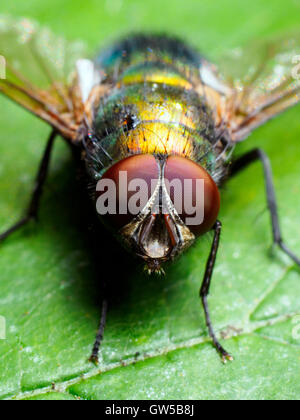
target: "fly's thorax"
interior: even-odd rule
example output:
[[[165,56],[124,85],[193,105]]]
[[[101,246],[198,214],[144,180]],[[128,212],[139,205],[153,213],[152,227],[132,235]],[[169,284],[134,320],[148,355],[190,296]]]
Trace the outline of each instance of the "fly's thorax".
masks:
[[[170,155],[174,154],[187,157],[205,166],[211,174],[214,170],[214,154],[215,130],[213,117],[205,98],[200,96],[195,89],[201,82],[199,69],[203,63],[202,56],[179,40],[164,36],[137,35],[122,40],[103,53],[96,62],[105,72],[107,78],[114,87],[95,110],[93,133],[99,143],[94,145],[95,153],[90,153],[92,161],[89,167],[96,173],[103,172],[114,163],[128,156],[136,154],[153,154]]]
[[[101,103],[95,114],[93,134],[88,141],[88,147],[87,162],[90,173],[94,176],[104,173],[113,163],[135,154],[176,155],[186,157],[202,165],[212,174],[216,169],[216,150],[214,146],[215,133],[210,111],[193,90],[187,90],[181,87],[148,82],[147,83],[118,87]]]

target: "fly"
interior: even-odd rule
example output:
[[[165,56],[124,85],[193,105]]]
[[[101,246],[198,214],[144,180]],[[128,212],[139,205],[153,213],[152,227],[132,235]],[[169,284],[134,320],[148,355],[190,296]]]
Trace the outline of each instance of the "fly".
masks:
[[[261,149],[256,149],[235,160],[233,153],[236,144],[244,140],[258,127],[288,108],[300,102],[300,77],[297,59],[300,53],[299,36],[273,41],[264,41],[227,58],[218,68],[182,41],[168,36],[138,34],[123,39],[105,50],[93,60],[88,59],[81,44],[65,42],[29,20],[14,20],[8,17],[0,17],[0,53],[7,66],[0,81],[0,91],[5,95],[48,123],[52,129],[38,172],[34,191],[24,217],[0,236],[2,241],[37,216],[43,187],[46,180],[54,140],[60,135],[81,158],[82,169],[87,176],[92,198],[100,219],[115,235],[131,253],[141,259],[149,273],[162,273],[164,264],[178,257],[205,233],[212,231],[214,235],[200,292],[209,333],[224,362],[233,358],[222,346],[213,329],[207,301],[221,235],[222,224],[218,219],[220,204],[220,188],[229,177],[236,175],[254,161],[260,161],[263,167],[274,242],[300,267],[300,261],[283,241],[281,233],[269,159]],[[96,362],[103,336],[107,310],[107,301],[104,297],[100,326],[90,359]]]

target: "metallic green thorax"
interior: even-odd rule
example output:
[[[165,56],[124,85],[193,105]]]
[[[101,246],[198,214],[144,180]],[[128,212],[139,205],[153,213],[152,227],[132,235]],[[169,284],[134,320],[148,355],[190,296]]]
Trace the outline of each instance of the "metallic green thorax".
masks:
[[[221,152],[214,146],[218,141],[211,113],[205,99],[196,92],[196,87],[201,83],[199,70],[204,63],[200,55],[180,41],[162,36],[153,37],[138,35],[124,40],[110,48],[99,56],[95,63],[104,71],[105,82],[112,84],[112,90],[101,102],[95,116],[93,146],[88,161],[89,169],[95,179],[99,178],[108,167],[123,158],[134,154],[181,155],[200,163],[213,177],[219,172],[217,155]]]

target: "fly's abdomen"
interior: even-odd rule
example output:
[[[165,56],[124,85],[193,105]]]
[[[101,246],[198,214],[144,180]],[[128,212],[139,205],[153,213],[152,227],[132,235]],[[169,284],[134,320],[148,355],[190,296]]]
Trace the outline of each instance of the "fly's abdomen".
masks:
[[[111,49],[98,59],[98,63],[106,72],[106,76],[114,87],[112,91],[102,102],[97,112],[94,129],[99,144],[97,158],[99,166],[97,173],[102,173],[115,162],[134,154],[177,155],[187,157],[200,163],[209,170],[213,168],[212,144],[213,126],[210,113],[205,103],[195,91],[195,86],[199,81],[199,70],[202,58],[179,41],[163,37],[143,37],[139,36],[123,41]]]

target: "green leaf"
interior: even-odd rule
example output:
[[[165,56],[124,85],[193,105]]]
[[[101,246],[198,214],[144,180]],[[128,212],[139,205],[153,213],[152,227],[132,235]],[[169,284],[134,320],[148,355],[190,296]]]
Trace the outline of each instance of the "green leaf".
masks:
[[[115,246],[106,233],[98,239],[103,250],[95,260],[92,255],[83,203],[76,187],[76,173],[69,151],[63,143],[58,140],[38,224],[29,226],[17,233],[0,246],[0,315],[6,319],[6,340],[0,340],[0,397],[27,399],[135,399],[139,398],[252,399],[299,399],[300,393],[300,317],[300,271],[279,251],[271,249],[271,228],[266,206],[261,166],[256,164],[228,183],[223,192],[221,218],[224,230],[209,302],[216,331],[224,338],[224,346],[236,357],[234,362],[224,366],[210,343],[198,294],[211,237],[203,237],[194,247],[169,269],[166,278],[149,277]],[[19,0],[2,6],[2,12],[31,16],[71,39],[82,38],[89,43],[91,50],[129,30],[148,29],[175,31],[214,58],[227,48],[251,39],[290,29],[298,25],[299,4],[291,0],[269,2],[255,0],[251,3],[229,0],[214,2],[176,0],[143,2],[133,0],[103,2],[67,0],[62,3],[57,0],[23,2]],[[0,230],[8,227],[19,217],[27,203],[49,128],[4,98],[0,98],[0,124],[1,130],[0,153]],[[300,254],[299,115],[299,106],[262,127],[237,149],[238,154],[257,146],[264,148],[271,158],[284,236],[291,249]],[[109,309],[107,326],[98,368],[90,364],[88,360],[99,319],[100,283],[97,276],[97,267],[109,282],[116,282],[116,295]]]

